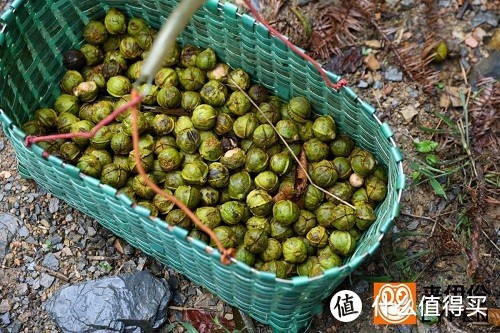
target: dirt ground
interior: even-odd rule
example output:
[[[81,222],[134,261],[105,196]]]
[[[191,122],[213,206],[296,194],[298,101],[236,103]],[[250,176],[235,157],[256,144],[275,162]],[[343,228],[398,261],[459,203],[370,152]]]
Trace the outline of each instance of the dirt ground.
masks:
[[[334,36],[327,35],[343,54],[353,56],[342,58],[326,47],[314,47],[315,40],[305,36],[304,16],[316,30],[322,21],[316,16],[323,2],[313,1],[290,2],[276,0],[260,2],[264,16],[304,48],[314,50],[326,67],[343,76],[359,96],[377,108],[377,115],[393,128],[395,141],[404,153],[407,186],[402,198],[401,213],[379,250],[337,289],[349,289],[357,292],[363,302],[363,312],[358,319],[350,323],[337,322],[328,310],[330,297],[325,300],[324,312],[313,319],[308,332],[381,332],[422,333],[447,332],[451,333],[500,331],[492,325],[442,319],[436,324],[399,325],[382,326],[373,324],[373,282],[416,282],[419,300],[426,286],[439,286],[443,292],[449,285],[464,285],[467,290],[472,285],[483,284],[488,292],[488,308],[500,308],[499,258],[500,244],[498,149],[498,110],[481,118],[471,113],[471,125],[464,128],[465,110],[474,110],[474,101],[482,101],[476,72],[500,53],[500,29],[490,23],[498,22],[499,2],[479,0],[399,1],[395,0],[381,1],[374,11],[380,31],[370,22],[358,17],[360,28],[350,30],[354,37],[339,43]],[[179,292],[169,314],[171,322],[185,320],[183,309],[202,309],[223,316],[232,328],[242,326],[235,322],[236,311],[209,293],[153,260],[137,252],[124,250],[125,243],[115,238],[95,222],[61,202],[53,210],[52,197],[31,181],[23,180],[17,175],[12,148],[0,130],[0,212],[13,214],[22,219],[36,209],[25,193],[35,193],[40,203],[41,216],[52,222],[44,229],[29,228],[34,244],[20,240],[19,257],[42,260],[45,253],[40,248],[50,233],[56,233],[57,228],[69,225],[75,233],[60,233],[63,243],[81,242],[72,265],[82,262],[86,273],[82,276],[61,272],[63,278],[57,278],[48,287],[16,293],[6,313],[10,314],[9,323],[0,323],[0,332],[16,332],[11,323],[19,322],[17,332],[60,332],[41,307],[41,303],[63,284],[134,270],[150,269],[158,276],[164,276]],[[444,41],[449,49],[443,62],[417,65],[413,71],[409,56],[401,63],[393,49],[415,48],[418,61],[422,61],[421,51],[430,39],[436,43]],[[2,262],[2,300],[9,295],[5,290],[17,290],[28,281],[19,278],[19,274],[29,279],[24,263],[15,262],[16,256]],[[414,143],[429,140],[439,143],[434,152],[438,162],[428,153],[418,152]],[[499,61],[488,68],[497,81],[494,86],[498,99]],[[470,134],[470,144],[464,148],[460,127]],[[471,96],[466,108],[460,102],[460,91]],[[328,1],[333,8],[343,8],[348,1]],[[36,264],[31,274],[36,279],[45,274]],[[271,332],[268,327],[255,322],[257,332]],[[97,257],[109,259],[110,269],[103,266]],[[62,265],[61,269],[72,273],[73,266]],[[481,135],[481,122],[487,123],[485,134]],[[429,171],[438,184],[429,181]],[[174,330],[181,332],[185,329],[179,324]],[[477,177],[474,166],[482,170]],[[433,71],[437,73],[434,80],[429,76]],[[86,250],[93,251],[90,259]]]

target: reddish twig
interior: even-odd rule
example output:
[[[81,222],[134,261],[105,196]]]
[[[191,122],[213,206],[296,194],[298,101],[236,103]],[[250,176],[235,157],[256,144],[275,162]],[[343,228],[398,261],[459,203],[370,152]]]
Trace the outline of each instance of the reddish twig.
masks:
[[[284,43],[295,53],[304,59],[312,63],[328,86],[338,91],[343,87],[347,85],[347,81],[342,78],[336,83],[331,82],[327,75],[325,71],[320,65],[320,64],[311,57],[302,51],[292,43],[288,40],[279,32],[263,19],[258,12],[251,3],[251,0],[245,0],[245,4],[254,16],[256,20],[265,26],[273,35],[279,39]]]

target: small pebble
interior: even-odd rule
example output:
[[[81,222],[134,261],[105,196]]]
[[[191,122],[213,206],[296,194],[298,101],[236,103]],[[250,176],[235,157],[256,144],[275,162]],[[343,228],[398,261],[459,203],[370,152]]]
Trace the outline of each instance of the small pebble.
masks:
[[[59,267],[59,262],[53,253],[50,253],[46,254],[42,262],[42,264],[43,266],[53,270],[57,270]]]
[[[416,230],[419,224],[420,224],[418,220],[415,220],[411,222],[407,225],[407,229],[410,230]]]
[[[373,88],[376,89],[380,89],[382,88],[382,84],[381,81],[375,81],[373,85]]]
[[[48,288],[51,286],[55,279],[54,277],[48,274],[44,273],[43,272],[40,278],[40,285],[46,288]]]
[[[59,199],[57,198],[51,198],[49,202],[49,211],[50,213],[54,213],[58,211],[59,209]]]
[[[20,237],[25,238],[29,236],[29,230],[24,226],[19,229],[18,233]]]
[[[360,80],[357,86],[357,87],[362,88],[366,88],[368,87],[368,83],[366,81],[362,80]]]
[[[92,237],[96,235],[97,234],[96,230],[92,227],[88,227],[87,232],[88,236]]]
[[[0,151],[2,151],[5,147],[5,145],[4,140],[0,140]]]
[[[402,81],[403,77],[403,73],[396,68],[397,67],[390,67],[384,74],[385,78],[390,81],[399,82],[397,81]]]

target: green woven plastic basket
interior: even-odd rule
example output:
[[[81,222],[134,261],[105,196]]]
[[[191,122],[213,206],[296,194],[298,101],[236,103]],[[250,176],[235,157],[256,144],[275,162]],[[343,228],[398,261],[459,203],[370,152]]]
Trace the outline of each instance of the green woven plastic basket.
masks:
[[[378,218],[362,238],[355,252],[343,266],[327,270],[323,275],[312,278],[296,277],[289,280],[277,279],[274,274],[257,271],[240,262],[225,266],[220,263],[220,254],[200,241],[186,237],[187,231],[178,227],[169,227],[164,221],[149,218],[149,211],[141,207],[134,207],[126,196],[116,196],[116,190],[80,173],[78,169],[53,156],[46,156],[38,145],[26,147],[23,142],[25,135],[18,126],[30,118],[35,109],[52,104],[59,93],[58,83],[64,72],[61,56],[64,50],[80,46],[82,27],[91,19],[102,18],[109,7],[118,7],[131,16],[143,17],[153,26],[159,28],[177,4],[176,0],[95,1],[87,0],[32,1],[16,0],[0,17],[0,72],[3,79],[0,83],[0,118],[4,131],[14,146],[19,163],[19,171],[25,178],[31,178],[70,205],[96,219],[105,227],[134,246],[180,272],[259,321],[271,325],[275,331],[294,332],[307,325],[313,315],[322,311],[322,300],[330,295],[334,288],[379,247],[382,238],[398,215],[400,198],[405,182],[401,161],[402,155],[393,140],[391,128],[376,117],[374,108],[361,100],[349,87],[337,92],[329,89],[312,65],[293,53],[283,42],[269,35],[268,30],[249,16],[238,14],[236,6],[210,0],[196,13],[180,38],[180,44],[189,43],[214,49],[219,58],[233,67],[241,67],[250,73],[253,79],[273,91],[284,100],[300,95],[306,96],[311,102],[316,113],[332,114],[341,130],[352,136],[360,146],[371,151],[388,170],[389,183],[387,197],[377,208]],[[335,83],[340,77],[330,73],[330,77]]]

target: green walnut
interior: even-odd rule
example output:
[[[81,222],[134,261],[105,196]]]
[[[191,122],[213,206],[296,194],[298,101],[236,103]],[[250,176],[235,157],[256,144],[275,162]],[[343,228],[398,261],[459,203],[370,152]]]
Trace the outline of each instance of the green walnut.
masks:
[[[201,104],[194,109],[191,118],[194,127],[199,130],[210,130],[215,124],[217,116],[217,111],[211,106],[207,104]]]
[[[228,226],[218,226],[213,229],[213,231],[221,243],[223,247],[227,248],[231,248],[235,247],[236,243],[236,236],[234,233],[233,229]],[[209,242],[211,246],[215,247],[216,245],[215,241],[213,239]]]
[[[127,70],[126,75],[131,81],[136,81],[141,77],[142,73],[142,67],[144,62],[145,61],[142,60],[135,62],[129,66]],[[108,74],[109,77],[120,74],[118,73],[120,72],[117,73],[115,69],[109,62],[107,70],[110,71]]]
[[[106,150],[104,150],[92,149],[89,153],[89,150],[87,150],[91,148],[90,146],[85,152],[85,154],[89,154],[92,155],[98,159],[102,167],[111,163],[112,163],[113,160],[110,153]]]
[[[174,86],[168,86],[161,88],[157,95],[157,103],[161,106],[165,108],[174,108],[179,106],[181,102],[182,98],[181,91],[180,93],[179,89]]]
[[[105,41],[108,35],[108,30],[107,32],[106,28],[102,22],[92,20],[88,23],[85,26],[82,34],[86,42],[96,45],[101,44]]]
[[[292,158],[288,152],[284,151],[275,155],[271,156],[269,163],[269,167],[271,171],[280,176],[286,174],[292,170],[294,164],[292,160]]]
[[[304,262],[297,265],[297,275],[302,276],[311,276],[311,272],[313,268],[315,265],[319,265],[319,261],[317,257],[315,256],[309,256]]]
[[[83,155],[78,161],[77,165],[76,165],[80,170],[83,173],[90,176],[95,178],[99,178],[101,174],[102,168],[101,164],[97,158],[95,156],[91,155]]]
[[[138,112],[137,115],[137,129],[139,134],[140,134],[148,130],[150,126],[149,125],[149,121],[148,121],[146,113]],[[131,136],[133,131],[133,115],[131,114],[127,116],[126,116],[122,122],[122,132],[126,134]]]
[[[226,187],[229,181],[229,171],[223,164],[218,162],[213,162],[215,163],[211,163],[208,167],[208,171],[207,180],[210,185],[211,186],[215,188],[222,188]]]
[[[92,112],[91,119],[94,123],[98,123],[103,120],[110,115],[113,111],[114,106],[112,102],[106,100],[102,100],[92,104],[93,106],[91,110]]]
[[[239,91],[233,91],[227,100],[226,105],[227,109],[232,113],[237,116],[242,116],[249,112],[251,108],[251,104],[250,101],[243,92]]]
[[[274,193],[278,189],[279,183],[279,179],[277,175],[273,172],[271,171],[265,171],[260,173],[255,177],[254,181],[257,188],[264,190],[270,193]]]
[[[61,114],[66,112],[75,115],[78,113],[80,106],[79,100],[76,96],[67,94],[60,94],[56,99],[54,103],[54,109],[58,115],[62,115]]]
[[[267,192],[263,190],[257,189],[258,190],[253,190],[247,195],[246,202],[251,211],[253,215],[260,217],[264,217],[270,214],[272,210],[273,206],[273,199]]]
[[[70,95],[73,94],[73,90],[81,83],[85,81],[83,77],[78,71],[74,70],[68,70],[64,75],[61,81],[60,86],[61,90],[65,93]]]
[[[51,129],[51,128],[56,126],[57,116],[57,114],[55,110],[48,108],[43,108],[35,111],[35,119],[39,120],[40,125],[44,127],[44,128]]]
[[[217,63],[216,61],[217,61],[215,53],[212,49],[208,48],[198,54],[196,58],[196,66],[200,69],[204,71],[209,71],[213,69]]]
[[[172,171],[178,168],[182,162],[183,158],[183,156],[176,148],[172,147],[166,147],[158,156],[157,158],[161,167],[164,171]]]
[[[295,142],[299,140],[298,127],[296,123],[293,121],[284,119],[277,122],[276,127],[277,133],[283,137],[286,142],[290,143]]]
[[[312,211],[316,210],[323,201],[325,195],[322,191],[315,187],[311,185],[308,185],[305,192],[303,197],[304,199],[304,208],[310,211]]]
[[[349,178],[352,173],[351,165],[349,159],[348,159],[344,157],[336,157],[332,162],[337,172],[338,176],[340,180],[345,180]]]
[[[348,231],[355,240],[357,243],[359,239],[360,239],[362,235],[362,231],[357,228],[358,227],[354,227],[349,230]]]
[[[331,142],[330,147],[332,153],[337,157],[348,157],[353,149],[355,145],[354,140],[353,142],[352,138],[347,135],[341,134],[343,135],[338,136]]]
[[[284,242],[282,246],[283,256],[286,262],[295,264],[304,262],[307,257],[307,250],[306,246],[304,242],[301,238],[297,237],[291,237]]]
[[[321,187],[330,187],[336,182],[338,178],[338,174],[333,163],[328,160],[323,160],[316,163],[311,163],[309,166],[309,174],[314,183],[315,184]]]
[[[253,101],[258,105],[262,103],[267,101],[269,97],[269,93],[266,88],[260,85],[252,85],[248,90],[248,94]]]
[[[388,180],[387,177],[385,170],[381,165],[378,165],[373,171],[372,175],[375,177],[379,178],[381,180],[385,183],[387,183]]]
[[[148,172],[152,171],[154,162],[154,156],[152,151],[147,149],[140,149],[139,151],[140,157],[140,161],[143,168],[146,172]],[[134,174],[138,173],[138,170],[135,156],[135,152],[133,149],[129,154],[128,169]]]
[[[129,93],[132,87],[130,80],[126,77],[121,75],[117,75],[112,77],[107,81],[106,86],[107,91],[111,96],[116,97],[120,97],[125,95]]]
[[[299,208],[296,203],[290,200],[282,200],[275,203],[273,207],[273,217],[275,221],[285,226],[288,226],[292,224],[299,218],[300,212]]]
[[[336,135],[336,124],[332,117],[328,115],[324,115],[317,118],[314,122],[312,128],[315,137],[319,140],[323,142],[329,142],[335,139]]]
[[[165,188],[172,190],[176,190],[179,186],[183,185],[187,185],[182,177],[181,172],[182,171],[177,170],[175,171],[166,172],[165,177],[164,184]],[[163,171],[163,167],[162,169],[160,164],[160,167]],[[158,163],[159,165],[159,160]]]
[[[278,240],[271,238],[268,239],[268,244],[264,251],[259,254],[261,260],[265,262],[269,262],[274,260],[278,260],[282,255],[282,246],[281,244]]]
[[[219,211],[216,207],[200,207],[196,209],[195,214],[200,220],[203,224],[214,231],[220,226],[222,220],[220,216]],[[232,231],[230,228],[226,227],[225,233],[229,233],[230,241],[233,242],[231,246],[224,246],[227,247],[234,247],[234,236]]]
[[[269,156],[273,156],[278,154],[281,153],[284,149],[284,147],[278,143],[275,144],[271,146],[272,147],[267,148],[266,152]]]
[[[201,97],[205,103],[211,106],[216,107],[224,105],[226,101],[228,94],[227,87],[222,83],[218,81],[214,80],[210,80],[201,88],[200,93]]]
[[[343,182],[336,182],[332,187],[328,188],[328,192],[332,194],[333,195],[327,195],[327,200],[328,200],[336,204],[341,203],[337,198],[339,198],[343,200],[344,201],[349,201],[351,197],[353,192],[353,188],[350,184]]]
[[[185,185],[181,185],[175,190],[174,195],[174,196],[187,206],[188,208],[192,209],[196,208],[201,200],[201,194],[198,188],[197,188],[193,186]]]
[[[136,38],[135,37],[127,36],[120,41],[120,52],[125,59],[134,59],[139,57],[142,52],[142,49],[139,44]]]
[[[141,96],[142,103],[146,105],[153,105],[157,103],[157,97],[159,89],[157,85],[147,83],[145,84],[140,85],[138,90]]]
[[[112,8],[107,12],[107,13],[104,20],[104,24],[107,30],[110,34],[115,35],[121,34],[125,32],[127,28],[125,15],[120,11],[118,9]]]
[[[365,183],[366,193],[369,199],[373,201],[381,201],[386,197],[387,193],[387,186],[385,182],[379,178],[372,176],[373,177],[368,177],[365,181]]]
[[[265,102],[259,104],[259,109],[254,111],[255,114],[260,124],[267,124],[270,122],[274,125],[275,125],[281,120],[281,116],[278,110],[269,103]]]
[[[253,113],[249,113],[237,118],[234,122],[233,129],[236,136],[243,139],[247,138],[251,138],[255,130],[259,125],[259,121]]]
[[[302,125],[298,127],[298,131],[299,137],[301,141],[305,142],[309,140],[314,138],[314,133],[312,128],[313,124],[314,123],[310,120],[306,120]]]
[[[271,146],[278,141],[278,137],[276,132],[271,125],[267,124],[262,124],[257,127],[253,133],[253,141],[257,147],[262,148],[267,148]]]
[[[249,173],[245,171],[241,171],[230,176],[229,180],[228,189],[228,193],[231,198],[235,200],[240,200],[244,199],[253,188],[253,182],[251,177]]]
[[[86,120],[81,120],[72,124],[70,130],[71,133],[84,132],[90,132],[94,126],[94,123],[91,122]],[[88,139],[84,137],[73,137],[72,139],[77,145],[82,146],[87,146],[89,143],[89,139]]]
[[[360,229],[360,230],[364,230],[368,229],[371,224],[375,221],[376,217],[375,213],[372,207],[368,203],[364,202],[357,202],[355,205],[356,209],[355,210],[355,219],[356,227]]]
[[[127,33],[132,36],[135,36],[140,34],[149,33],[149,29],[150,29],[147,23],[144,19],[140,18],[136,18],[134,17],[129,20],[129,21],[127,25]]]
[[[231,69],[227,64],[223,63],[218,63],[212,70],[207,72],[207,78],[210,80],[214,80],[218,81],[222,83],[227,83],[228,75],[231,70]]]
[[[126,184],[128,177],[128,170],[120,165],[115,163],[111,163],[102,167],[102,171],[101,182],[116,188],[121,188]]]
[[[168,134],[172,132],[174,128],[175,124],[174,119],[171,117],[167,115],[163,114],[157,114],[154,118],[153,125],[153,129],[155,133],[159,136],[163,136]]]
[[[309,162],[318,162],[322,160],[327,159],[329,154],[329,148],[326,143],[321,141],[316,138],[314,138],[305,142],[303,146],[304,152]]]
[[[326,228],[322,226],[315,226],[308,231],[306,235],[306,238],[312,246],[315,246],[319,248],[325,247],[328,243],[328,234]]]
[[[162,136],[157,138],[154,142],[154,144],[153,149],[155,154],[158,155],[163,150],[168,147],[178,148],[176,143],[176,139],[172,136]]]
[[[364,183],[364,178],[359,175],[355,173],[352,173],[349,177],[349,183],[353,188],[357,188],[361,187]]]
[[[191,118],[187,116],[182,116],[177,119],[177,120],[174,127],[174,131],[176,138],[183,130],[188,129],[194,129],[194,127],[192,123]]]
[[[332,218],[331,225],[338,230],[346,231],[350,229],[354,226],[356,222],[356,218],[354,209],[344,204],[340,204],[335,207]]]
[[[317,254],[318,259],[318,263],[325,269],[333,268],[334,267],[338,267],[342,265],[342,260],[338,255],[333,252],[330,246],[325,246],[325,247],[318,249]]]
[[[356,242],[352,235],[347,231],[334,230],[330,235],[329,240],[329,245],[332,251],[337,254],[341,256],[347,256],[353,253],[356,246]]]
[[[248,139],[242,139],[239,144],[241,148],[246,154],[251,148],[255,147],[255,145],[252,140]],[[236,144],[238,144],[237,141]]]
[[[244,225],[240,224],[235,224],[237,225],[231,225],[230,227],[232,228],[235,235],[236,240],[236,244],[239,246],[243,245],[245,233],[246,233],[247,229]]]
[[[186,153],[191,154],[198,150],[201,143],[200,133],[195,129],[186,129],[182,131],[177,135],[176,142],[178,146],[182,151]]]
[[[171,209],[167,214],[165,218],[165,221],[170,225],[175,225],[188,230],[192,228],[193,224],[190,218],[180,209]]]
[[[188,233],[188,237],[199,240],[206,244],[208,244],[210,241],[210,237],[205,233],[199,230],[193,229]]]
[[[208,174],[208,166],[204,162],[200,161],[192,161],[194,162],[184,164],[181,174],[186,183],[196,185],[202,185],[207,182]]]
[[[244,245],[247,250],[255,254],[261,253],[267,248],[268,244],[269,237],[267,231],[260,229],[248,229],[244,237]]]
[[[293,225],[293,229],[296,234],[301,236],[305,236],[309,231],[317,225],[316,217],[315,214],[307,210],[300,210],[299,218],[297,220]]]
[[[193,45],[186,45],[182,50],[180,55],[180,59],[183,66],[185,67],[189,67],[196,66],[196,62],[198,54],[202,51],[197,47]]]
[[[228,133],[232,130],[234,123],[234,121],[229,114],[220,112],[217,116],[213,130],[217,135],[222,136]]]
[[[162,68],[156,73],[155,78],[155,84],[160,87],[162,88],[171,87],[177,87],[179,82],[178,74],[174,69],[170,68]]]
[[[260,269],[260,270],[269,272],[275,274],[277,278],[281,278],[283,279],[287,277],[288,271],[289,266],[288,266],[287,262],[280,260],[272,260],[274,261],[265,262]]]
[[[299,96],[300,97],[295,97],[291,99],[288,105],[288,115],[290,119],[298,123],[305,123],[309,117],[311,113],[311,107],[308,101],[305,97]]]
[[[234,91],[240,90],[241,89],[246,91],[249,88],[250,84],[250,77],[248,73],[242,69],[238,68],[233,70],[228,74],[228,79],[227,81],[230,88]]]
[[[87,66],[91,67],[99,64],[103,61],[104,57],[102,50],[97,46],[96,45],[88,44],[83,44],[80,49],[80,51],[83,55],[85,59]]]
[[[186,90],[191,91],[198,91],[202,88],[205,83],[205,75],[203,71],[196,67],[187,67],[186,69],[181,69],[178,73],[180,85]]]
[[[244,245],[240,245],[237,249],[234,256],[235,259],[248,265],[248,266],[252,266],[254,264],[255,260],[255,255],[251,252],[246,249]]]
[[[352,170],[357,174],[363,177],[367,176],[375,169],[376,163],[374,156],[369,152],[365,150],[358,150],[356,153],[352,154],[350,159],[351,163]]]
[[[363,187],[356,190],[351,197],[351,201],[354,205],[355,204],[359,202],[363,202],[369,204],[371,204],[371,202],[366,192],[366,189]]]
[[[336,206],[334,203],[330,202],[324,202],[317,208],[315,212],[316,216],[316,219],[319,225],[328,228],[332,226],[332,221],[335,215],[334,214]]]
[[[152,199],[155,194],[154,190],[147,184],[145,179],[140,175],[136,175],[136,176],[132,178],[132,182],[131,185],[134,191],[137,196],[146,199]],[[156,180],[152,174],[147,174],[147,179],[148,179],[153,182],[157,181]]]
[[[164,184],[167,177],[167,172],[162,169],[160,165],[158,160],[157,159],[153,161],[153,166],[151,172],[154,176],[157,181],[158,184]]]
[[[201,197],[201,204],[205,206],[214,206],[218,204],[220,198],[220,194],[219,191],[212,187],[208,186],[205,186],[200,189]]]
[[[285,226],[273,219],[270,222],[271,232],[270,234],[272,238],[274,238],[282,242],[291,237],[295,234],[292,228],[288,226]]]
[[[220,215],[223,221],[227,224],[231,225],[235,225],[242,221],[245,214],[245,204],[241,202],[237,201],[228,201],[219,206]]]
[[[246,225],[247,229],[262,229],[268,232],[270,234],[271,230],[270,224],[268,219],[264,217],[252,216],[246,221]]]
[[[267,169],[269,162],[269,157],[265,151],[257,147],[253,147],[247,152],[245,162],[245,170],[249,172],[258,173],[262,172]]]
[[[110,146],[114,153],[118,155],[125,155],[129,153],[132,149],[133,147],[133,143],[131,137],[124,133],[120,132],[121,133],[114,134],[111,139],[110,144]]]
[[[70,163],[75,164],[80,156],[81,156],[81,152],[79,147],[74,143],[70,141],[63,143],[60,147],[60,151],[62,158]]]

